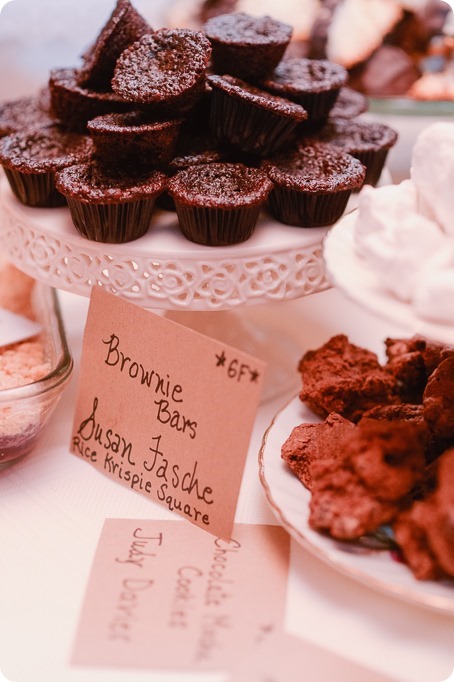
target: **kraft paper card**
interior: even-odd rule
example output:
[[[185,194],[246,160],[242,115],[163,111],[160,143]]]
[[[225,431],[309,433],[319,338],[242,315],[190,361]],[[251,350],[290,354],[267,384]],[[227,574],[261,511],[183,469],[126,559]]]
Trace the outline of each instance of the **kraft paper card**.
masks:
[[[279,526],[239,524],[234,526],[232,539],[228,541],[217,538],[192,525],[179,521],[107,519],[103,528],[88,583],[73,651],[72,664],[82,666],[177,671],[226,671],[268,632],[282,626],[285,611],[290,541],[288,534]]]
[[[336,654],[285,632],[281,628],[263,635],[261,641],[250,649],[245,657],[240,658],[232,671],[229,682],[302,682],[310,681],[325,682],[351,682],[356,679],[365,682],[398,682],[381,673],[376,672]]]
[[[243,352],[141,308],[99,288],[93,288],[85,331],[77,402],[72,432],[71,451],[117,482],[161,504],[207,531],[228,539],[231,532],[250,436],[258,405],[265,367],[263,362]]]

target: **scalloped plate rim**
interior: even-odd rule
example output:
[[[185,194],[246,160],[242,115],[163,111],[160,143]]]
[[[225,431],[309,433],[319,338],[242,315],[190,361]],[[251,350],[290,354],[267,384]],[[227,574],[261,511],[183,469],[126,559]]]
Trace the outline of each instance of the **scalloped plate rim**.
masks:
[[[270,435],[275,435],[282,419],[289,420],[288,432],[280,434],[283,442],[289,434],[292,427],[297,425],[293,411],[296,405],[305,408],[297,395],[289,399],[274,416],[263,436],[259,454],[259,478],[265,493],[267,502],[278,521],[298,544],[342,574],[351,578],[364,585],[397,598],[415,606],[419,606],[454,617],[454,588],[450,596],[424,592],[426,585],[434,585],[438,589],[446,586],[430,581],[417,581],[405,565],[394,562],[390,566],[401,573],[404,581],[408,581],[411,585],[403,591],[401,585],[377,578],[368,571],[367,564],[360,569],[349,566],[342,559],[343,553],[336,548],[334,540],[320,536],[321,540],[319,547],[312,541],[310,535],[314,534],[303,517],[297,519],[297,525],[290,517],[288,499],[284,499],[284,505],[279,499],[279,491],[277,487],[280,482],[267,473],[267,457],[275,455],[267,450],[270,440]],[[302,500],[305,490],[308,497],[309,493],[288,468],[283,465],[282,472],[287,484],[290,482],[295,491],[302,488]],[[319,420],[314,414],[314,421]],[[446,590],[452,591],[447,585]]]

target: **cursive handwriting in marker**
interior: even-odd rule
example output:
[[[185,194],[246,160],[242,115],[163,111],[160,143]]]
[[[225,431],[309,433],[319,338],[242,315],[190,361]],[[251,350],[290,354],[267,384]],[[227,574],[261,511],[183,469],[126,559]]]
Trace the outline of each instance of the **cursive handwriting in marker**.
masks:
[[[229,361],[223,349],[222,354],[215,354],[216,360],[216,367],[221,367],[226,368],[226,372],[228,379],[236,380],[238,383],[249,380],[250,383],[257,383],[260,376],[259,370],[252,368],[248,363],[240,362],[236,357]]]
[[[142,529],[140,527],[134,531],[132,540],[127,553],[127,558],[120,558],[116,557],[115,562],[122,564],[136,565],[139,568],[143,568],[146,560],[149,557],[155,557],[156,553],[153,551],[149,551],[156,542],[160,547],[162,543],[162,533],[160,533],[156,536],[149,537],[142,535]]]
[[[120,455],[121,460],[127,461],[129,465],[136,466],[132,458],[132,442],[128,441],[120,434],[115,432],[111,428],[105,429],[96,419],[96,414],[98,407],[98,399],[96,396],[93,401],[92,411],[90,415],[84,420],[80,424],[77,431],[77,436],[82,440],[88,443],[95,441],[104,449]]]

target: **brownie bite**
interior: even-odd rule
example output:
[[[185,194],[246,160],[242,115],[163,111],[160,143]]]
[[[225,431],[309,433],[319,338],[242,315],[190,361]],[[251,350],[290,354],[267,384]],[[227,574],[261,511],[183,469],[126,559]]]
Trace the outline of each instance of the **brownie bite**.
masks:
[[[179,171],[196,165],[223,161],[227,160],[229,154],[229,150],[221,148],[215,141],[208,130],[197,132],[197,133],[189,131],[183,129],[178,139],[174,154],[167,166],[168,170],[172,175]]]
[[[229,151],[219,146],[212,137],[208,129],[195,131],[190,128],[185,128],[184,123],[176,145],[174,155],[166,165],[165,170],[166,174],[170,177],[174,175],[178,172],[197,165],[204,164],[228,161],[232,161]],[[175,202],[167,191],[158,198],[158,205],[166,210],[175,210]]]
[[[210,75],[207,80],[213,89],[210,125],[213,136],[220,143],[228,143],[243,151],[265,156],[275,153],[289,144],[291,135],[298,124],[307,119],[307,113],[302,106],[271,94],[232,76]]]
[[[98,116],[109,113],[130,111],[134,106],[113,92],[109,91],[97,91],[79,86],[79,71],[74,68],[51,69],[49,81],[49,86],[51,101],[51,112],[69,129],[81,132],[86,132],[86,125],[88,121]]]
[[[345,86],[340,89],[334,105],[330,111],[329,118],[350,119],[355,118],[368,110],[368,101],[365,95],[347,86]]]
[[[93,241],[109,243],[124,243],[139,238],[146,233],[150,225],[157,197],[165,190],[166,176],[158,171],[139,171],[130,167],[121,169],[110,170],[103,164],[93,161],[88,163],[73,165],[56,174],[56,187],[66,198],[74,225],[82,236]]]
[[[329,29],[333,19],[333,15],[337,6],[344,0],[321,0],[320,8],[316,13],[308,37],[308,53],[306,56],[312,59],[326,59],[327,55],[327,45]]]
[[[30,128],[42,127],[57,122],[47,106],[42,91],[38,94],[5,102],[0,107],[0,137],[24,130]]]
[[[149,35],[145,35],[122,53],[116,63],[112,84],[113,90],[120,96],[129,101],[147,105],[148,110],[156,113],[177,116],[190,110],[203,95],[205,90],[205,74],[211,55],[211,44],[202,32],[186,29],[161,29]]]
[[[213,69],[217,74],[228,74],[247,81],[255,81],[265,77],[277,66],[283,56],[292,36],[292,27],[269,16],[253,16],[240,12],[219,15],[208,20],[203,27],[213,49],[212,55]]]
[[[185,113],[184,117],[183,130],[196,133],[196,134],[206,132],[209,128],[212,90],[206,79],[203,92],[201,96],[190,110]]]
[[[139,111],[134,111],[123,114],[107,114],[89,121],[87,125],[87,130],[93,142],[97,157],[106,163],[110,163],[116,166],[127,165],[133,163],[142,168],[147,168],[162,166],[170,161],[174,153],[182,122],[181,118],[164,121],[151,121],[146,113]]]
[[[224,246],[243,242],[252,235],[261,209],[273,185],[260,169],[251,168],[239,163],[211,163],[193,166],[179,172],[168,181],[168,190],[175,202],[180,228],[185,237],[194,242],[210,246]]]
[[[95,41],[83,56],[83,63],[78,75],[78,82],[82,87],[107,91],[111,89],[110,85],[116,62],[123,51],[146,34],[152,32],[152,28],[148,23],[135,9],[128,0],[118,0],[110,17]]]
[[[87,135],[69,132],[59,124],[53,124],[46,127],[16,133],[3,137],[0,141],[0,161],[13,192],[19,201],[26,205],[36,207],[48,207],[61,206],[65,204],[65,199],[57,190],[55,184],[55,176],[56,172],[68,166],[88,160],[91,156],[93,149],[91,141]]]
[[[397,403],[395,392],[395,381],[380,364],[375,353],[351,343],[346,335],[340,334],[333,337],[318,349],[307,351],[301,359],[298,366],[302,381],[302,389],[299,397],[317,414],[325,418],[330,412],[335,412],[354,422],[360,419],[364,411],[378,405]]]
[[[266,90],[276,95],[289,99],[303,106],[308,113],[308,123],[326,120],[337,99],[340,90],[346,84],[348,75],[345,68],[327,60],[318,60],[303,58],[288,58],[282,60],[269,78],[262,81],[261,86]]]
[[[382,123],[372,121],[330,118],[327,124],[316,134],[316,139],[334,145],[358,159],[363,163],[366,168],[365,184],[376,185],[384,167],[389,151],[397,143],[398,133],[392,128]]]
[[[311,145],[299,144],[293,152],[282,153],[264,162],[274,186],[269,198],[269,208],[273,216],[280,222],[301,227],[316,227],[330,225],[340,218],[344,211],[352,191],[361,187],[364,181],[365,169],[359,160],[329,145],[315,143]]]

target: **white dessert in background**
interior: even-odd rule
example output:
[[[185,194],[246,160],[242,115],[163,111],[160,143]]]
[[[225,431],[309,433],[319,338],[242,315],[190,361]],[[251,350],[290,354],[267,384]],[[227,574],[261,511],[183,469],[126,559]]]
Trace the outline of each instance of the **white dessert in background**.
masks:
[[[420,133],[413,148],[410,177],[399,184],[374,188],[366,185],[360,192],[357,218],[354,230],[355,250],[365,261],[370,271],[376,274],[383,288],[400,300],[411,305],[419,316],[430,321],[445,324],[454,324],[454,123],[435,122]]]
[[[443,122],[437,122],[424,130],[418,137],[413,148],[410,175],[418,190],[419,208],[423,214],[439,223],[445,232],[454,236],[454,124]]]
[[[428,272],[417,285],[412,298],[414,308],[417,314],[422,317],[434,320],[438,322],[449,324],[453,324],[454,320],[454,253],[452,252],[451,262],[439,271],[433,269]]]
[[[355,235],[358,252],[372,265],[373,269],[386,283],[386,288],[401,300],[410,301],[419,276],[415,263],[422,263],[439,250],[444,242],[444,235],[438,225],[417,212],[417,194],[415,184],[410,180],[405,180],[399,185],[384,186],[378,190],[366,185],[359,195],[359,214]]]

